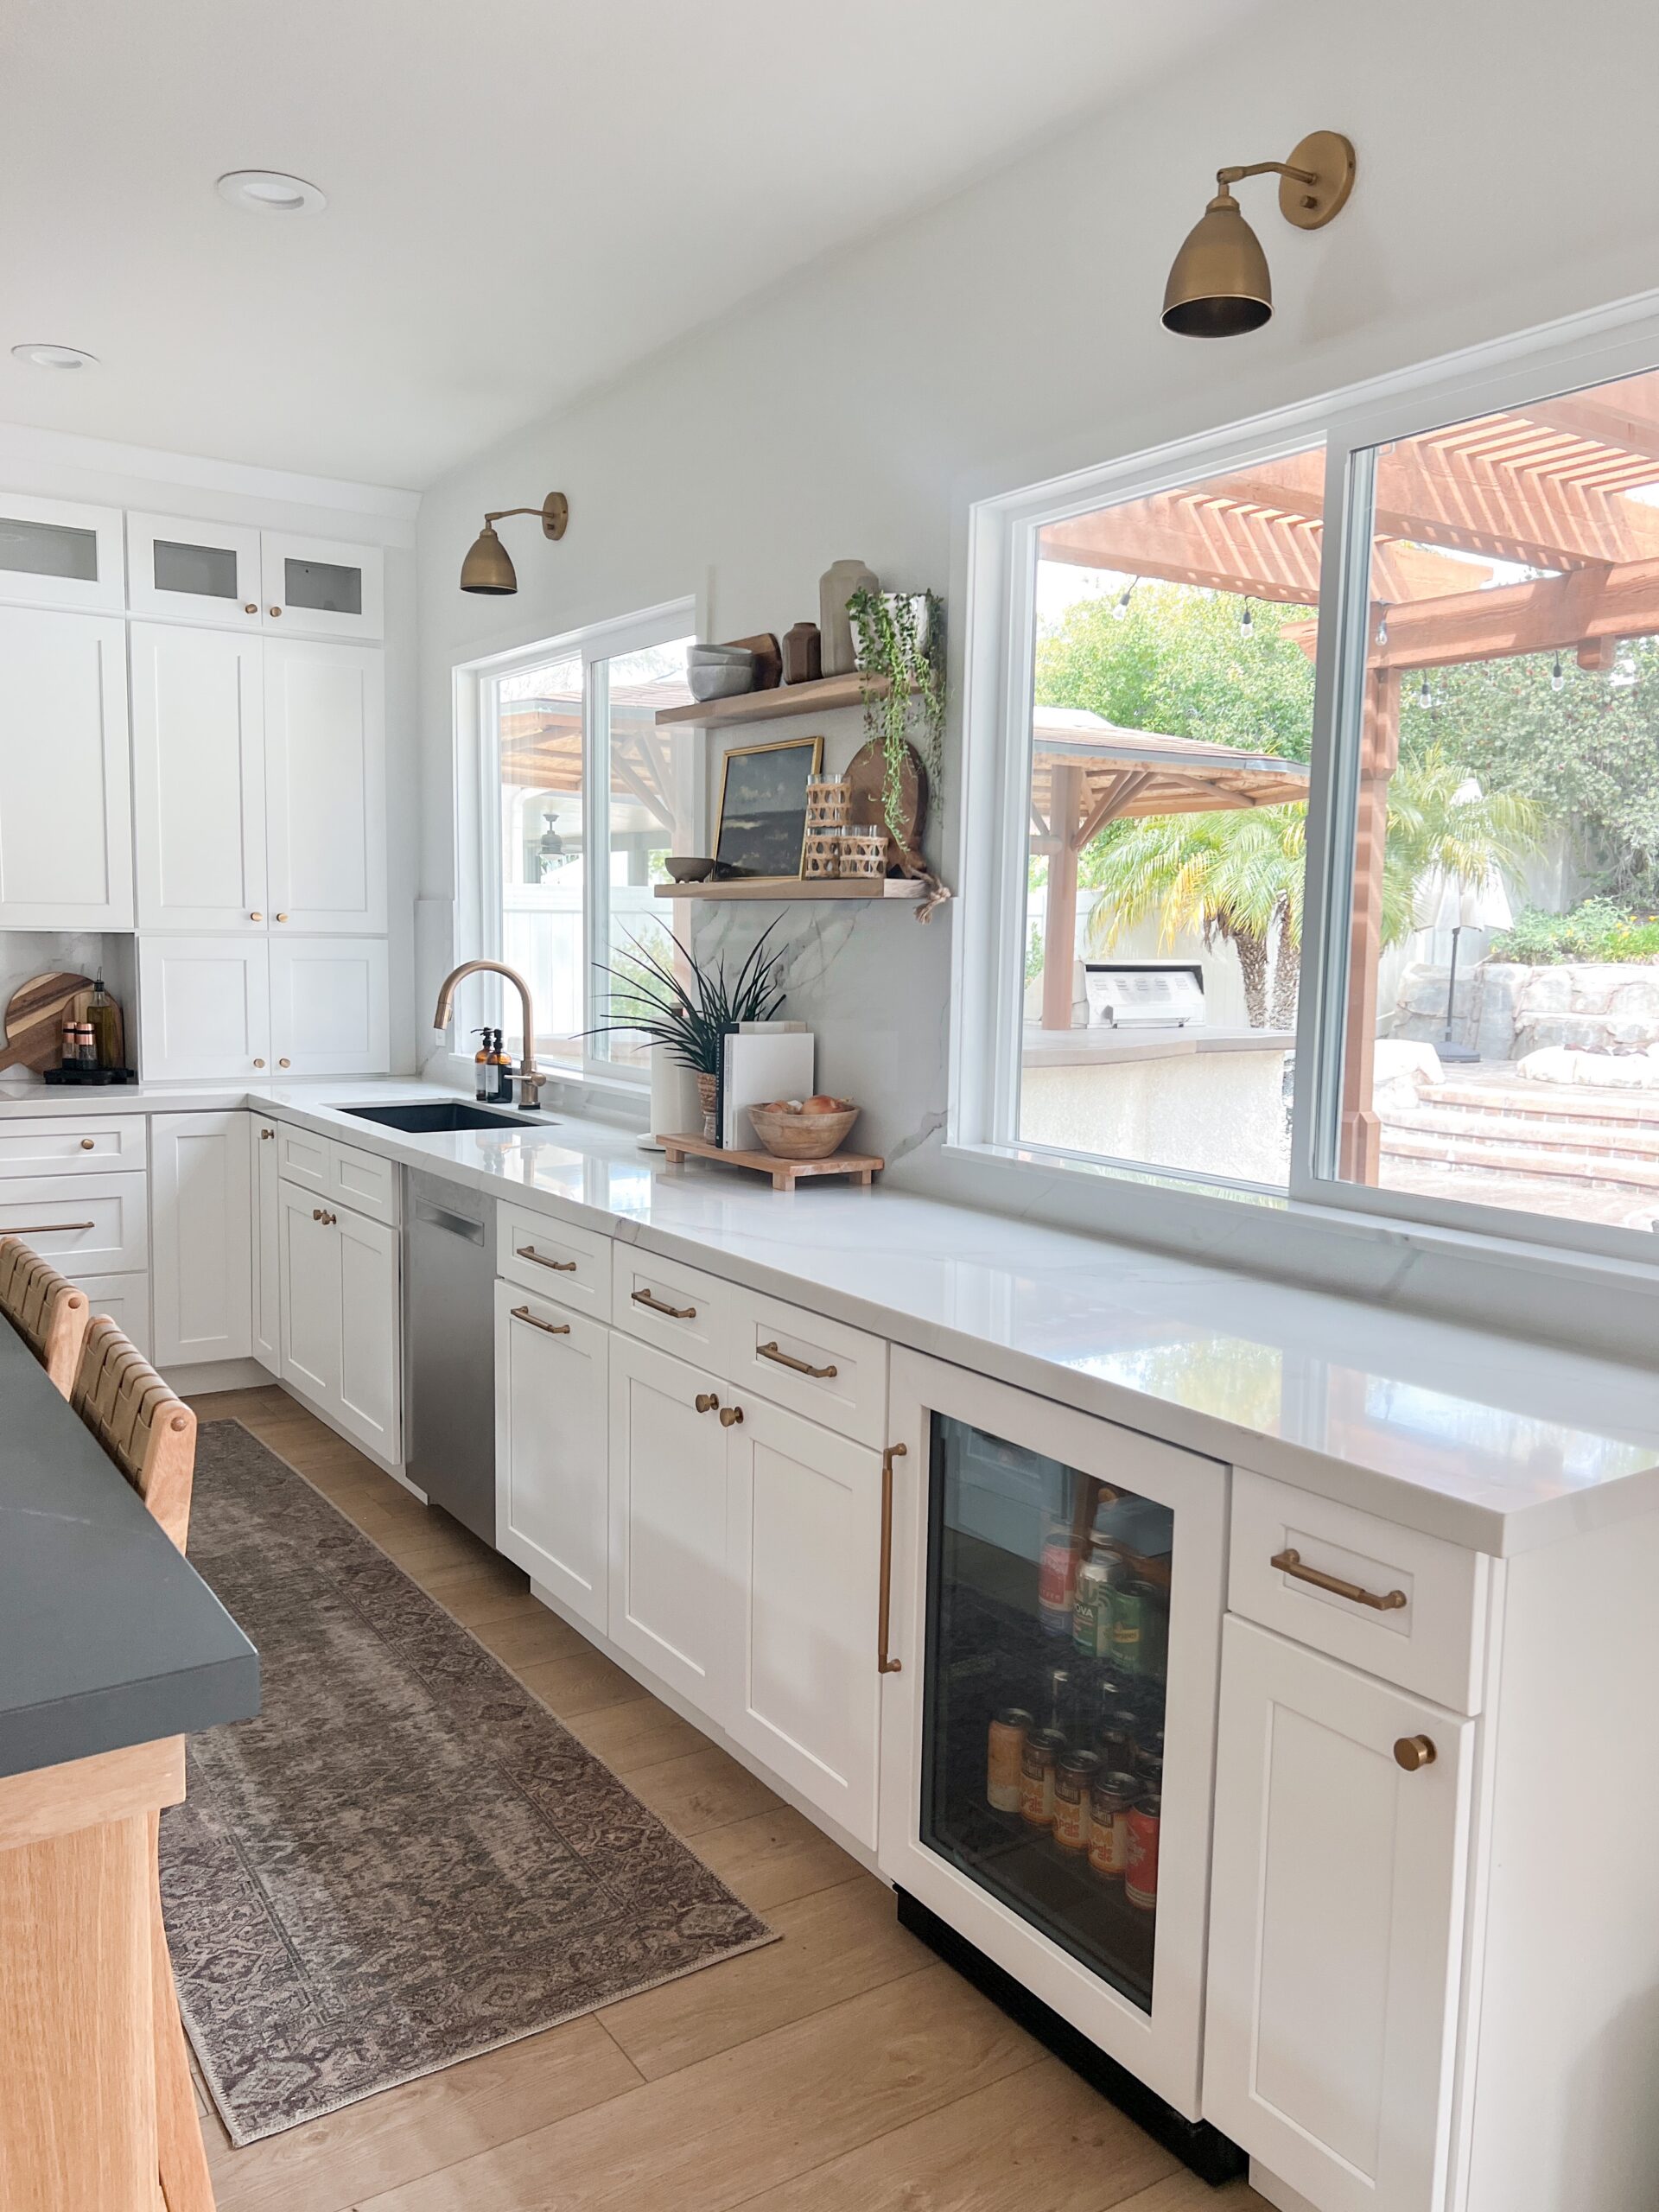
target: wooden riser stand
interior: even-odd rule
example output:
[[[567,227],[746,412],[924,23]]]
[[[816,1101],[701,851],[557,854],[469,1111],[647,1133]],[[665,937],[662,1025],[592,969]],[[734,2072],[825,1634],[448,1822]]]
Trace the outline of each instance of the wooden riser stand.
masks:
[[[885,1165],[883,1157],[842,1152],[820,1160],[791,1160],[759,1150],[722,1148],[699,1136],[689,1135],[658,1135],[653,1141],[662,1147],[670,1166],[680,1166],[688,1157],[704,1159],[768,1175],[775,1190],[790,1192],[802,1180],[846,1175],[867,1189]]]

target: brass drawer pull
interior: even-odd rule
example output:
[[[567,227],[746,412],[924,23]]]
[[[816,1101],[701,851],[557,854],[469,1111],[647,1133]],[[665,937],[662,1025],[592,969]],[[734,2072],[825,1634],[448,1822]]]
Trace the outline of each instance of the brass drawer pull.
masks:
[[[1405,1607],[1408,1602],[1408,1595],[1398,1588],[1382,1595],[1370,1592],[1357,1585],[1330,1575],[1304,1564],[1297,1549],[1287,1548],[1271,1556],[1269,1566],[1303,1581],[1356,1603],[1380,1611],[1395,1611]]]
[[[1394,1757],[1396,1764],[1408,1772],[1419,1771],[1433,1763],[1437,1757],[1436,1748],[1431,1738],[1421,1735],[1397,1739],[1394,1746]]]
[[[550,1259],[540,1254],[532,1247],[515,1248],[516,1255],[552,1270],[564,1272],[575,1272],[578,1265],[577,1262]]]
[[[649,1290],[634,1290],[631,1294],[632,1300],[658,1314],[678,1319],[690,1319],[696,1318],[697,1310],[695,1306],[677,1307],[658,1300]]]
[[[718,1417],[722,1427],[728,1428],[742,1424],[745,1417],[741,1407],[720,1408]]]
[[[28,1224],[16,1227],[0,1227],[0,1236],[17,1236],[25,1237],[41,1234],[91,1230],[97,1225],[92,1221],[79,1221]]]
[[[837,1376],[838,1368],[834,1364],[818,1367],[782,1351],[775,1340],[757,1347],[757,1355],[812,1379],[830,1379]]]
[[[560,1335],[570,1333],[570,1325],[567,1324],[550,1324],[532,1314],[527,1306],[512,1309],[512,1318],[525,1322],[535,1328],[549,1334]]]
[[[880,1542],[880,1552],[878,1634],[878,1674],[894,1674],[902,1671],[902,1662],[889,1655],[893,1510],[893,1462],[897,1457],[907,1455],[907,1446],[900,1443],[885,1447],[882,1455]]]
[[[702,1392],[696,1395],[695,1402],[696,1410],[700,1414],[719,1410],[720,1402],[717,1394],[711,1392]]]

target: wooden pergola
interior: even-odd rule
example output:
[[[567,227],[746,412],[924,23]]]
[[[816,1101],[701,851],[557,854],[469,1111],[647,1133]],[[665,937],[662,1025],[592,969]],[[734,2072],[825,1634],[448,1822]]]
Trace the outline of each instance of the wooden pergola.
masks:
[[[1350,960],[1340,1172],[1355,1180],[1376,1181],[1380,1128],[1370,1100],[1388,788],[1397,764],[1402,673],[1541,652],[1571,653],[1584,669],[1610,669],[1619,639],[1659,632],[1659,506],[1633,495],[1659,485],[1659,372],[1404,440],[1378,452]],[[1044,558],[1291,605],[1318,607],[1325,454],[1318,448],[1047,526],[1040,539]],[[1545,573],[1505,581],[1497,563]],[[1313,622],[1290,629],[1313,652]]]
[[[613,791],[633,798],[671,842],[690,825],[680,823],[676,810],[675,733],[657,731],[654,716],[666,696],[661,683],[632,687],[612,684],[608,697],[611,731],[610,765]],[[581,698],[555,695],[503,700],[499,712],[499,747],[502,781],[521,788],[574,794],[582,789],[583,767],[583,721]]]
[[[1308,771],[1302,764],[1208,742],[1120,728],[1086,710],[1039,707],[1034,712],[1031,805],[1033,852],[1049,858],[1045,931],[1046,944],[1069,946],[1075,940],[1080,855],[1103,828],[1114,820],[1277,805],[1306,800]],[[1045,961],[1042,1026],[1046,1029],[1069,1029],[1072,1017],[1072,963],[1068,958]]]

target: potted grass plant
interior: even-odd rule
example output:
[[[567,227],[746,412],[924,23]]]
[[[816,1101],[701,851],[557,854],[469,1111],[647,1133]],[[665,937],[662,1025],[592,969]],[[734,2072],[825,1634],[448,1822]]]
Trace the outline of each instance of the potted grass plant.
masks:
[[[627,1033],[645,1036],[655,1049],[696,1075],[705,1140],[719,1142],[716,1113],[718,1082],[725,1038],[745,1023],[767,1020],[776,1014],[785,995],[777,976],[785,955],[767,949],[776,921],[757,940],[734,978],[724,958],[707,967],[675,936],[666,933],[678,963],[657,947],[631,938],[625,965],[599,965],[614,982],[607,995],[609,1018],[587,1034]]]

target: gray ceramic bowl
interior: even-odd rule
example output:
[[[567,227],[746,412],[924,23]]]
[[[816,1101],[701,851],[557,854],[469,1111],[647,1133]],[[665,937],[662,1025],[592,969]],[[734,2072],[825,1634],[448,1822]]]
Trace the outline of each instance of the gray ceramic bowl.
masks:
[[[715,864],[711,857],[671,857],[666,859],[664,864],[672,880],[677,883],[702,881],[712,873]]]
[[[693,664],[687,668],[687,683],[694,700],[702,702],[750,692],[754,689],[754,668],[752,661],[745,664]]]

